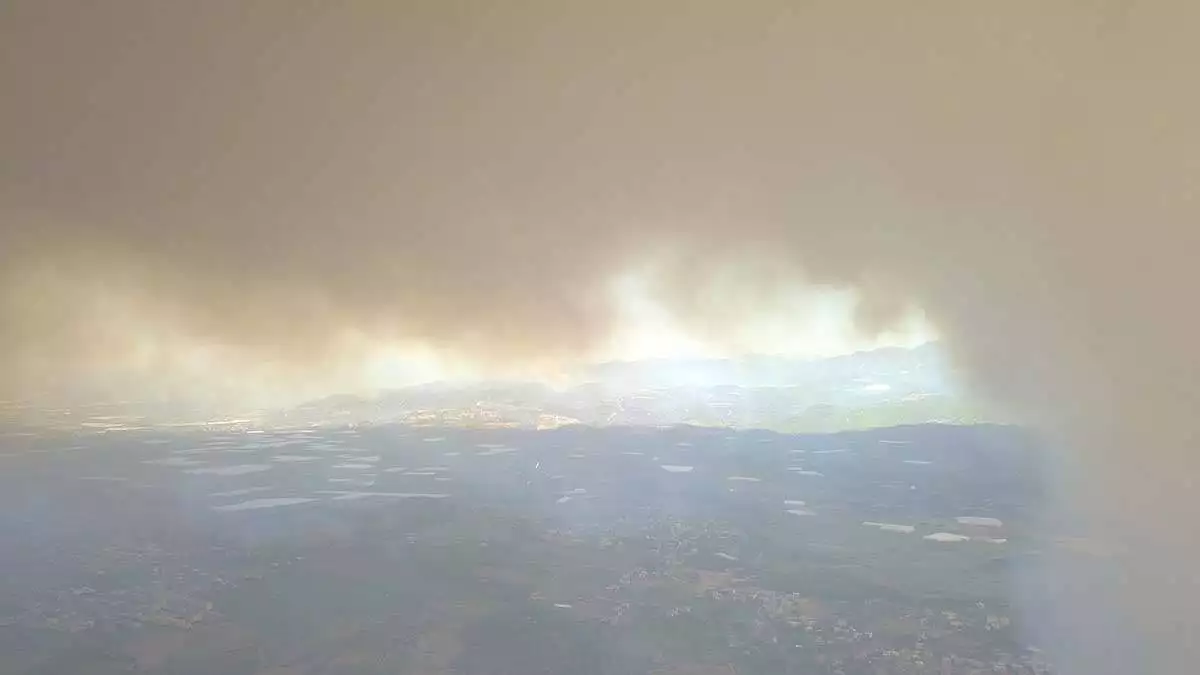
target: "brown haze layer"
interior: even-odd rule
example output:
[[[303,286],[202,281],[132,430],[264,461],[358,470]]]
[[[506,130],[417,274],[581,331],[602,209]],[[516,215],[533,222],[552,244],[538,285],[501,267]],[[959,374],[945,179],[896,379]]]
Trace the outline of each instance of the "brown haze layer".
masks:
[[[153,365],[160,357],[148,335],[214,345],[292,371],[332,358],[354,334],[428,342],[487,360],[543,358],[586,352],[609,331],[604,285],[614,274],[652,258],[672,261],[655,286],[684,320],[711,331],[733,307],[689,292],[716,264],[749,259],[774,276],[856,287],[864,294],[864,328],[882,327],[908,303],[921,306],[983,392],[1042,421],[1076,450],[1075,484],[1093,503],[1120,543],[1143,552],[1124,556],[1132,635],[1140,624],[1153,634],[1145,673],[1194,669],[1185,639],[1196,627],[1194,492],[1200,328],[1197,317],[1200,153],[1200,2],[998,2],[499,2],[111,1],[10,0],[0,4],[0,366],[7,388],[18,389],[117,360]]]

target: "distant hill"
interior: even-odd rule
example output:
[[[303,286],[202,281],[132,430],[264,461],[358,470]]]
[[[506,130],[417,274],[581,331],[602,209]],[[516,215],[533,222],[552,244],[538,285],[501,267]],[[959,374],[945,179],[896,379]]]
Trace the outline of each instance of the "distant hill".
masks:
[[[868,350],[831,358],[803,359],[772,355],[758,355],[735,359],[657,359],[602,363],[582,369],[578,376],[585,381],[631,386],[699,386],[736,385],[746,387],[774,387],[842,383],[848,386],[856,382],[868,384],[880,380],[913,382],[927,389],[943,391],[950,387],[952,378],[949,362],[938,343],[927,343],[914,348],[890,347]]]
[[[374,396],[340,396],[321,399],[280,413],[287,420],[321,422],[405,422],[415,424],[486,427],[506,426],[532,428],[577,423],[596,426],[684,424],[768,429],[789,432],[827,432],[925,422],[970,423],[998,420],[960,394],[951,368],[936,343],[913,348],[885,348],[825,359],[801,360],[777,356],[757,356],[734,360],[704,359],[677,360],[667,359],[603,363],[583,369],[576,378],[581,383],[561,389],[529,382],[461,384],[435,383],[381,392]]]

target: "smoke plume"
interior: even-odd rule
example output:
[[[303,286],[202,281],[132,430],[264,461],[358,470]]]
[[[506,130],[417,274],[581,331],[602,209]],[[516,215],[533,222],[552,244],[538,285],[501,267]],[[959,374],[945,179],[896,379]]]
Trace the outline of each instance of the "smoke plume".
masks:
[[[1120,590],[1146,671],[1176,672],[1195,661],[1186,641],[1197,627],[1192,523],[1200,333],[1194,302],[1200,223],[1200,95],[1192,71],[1200,59],[1197,3],[1159,2],[679,2],[210,2],[14,0],[0,6],[0,369],[14,391],[119,362],[161,368],[182,340],[294,372],[331,360],[359,339],[420,342],[488,361],[552,359],[585,352],[612,327],[604,284],[631,266],[660,261],[654,288],[682,320],[712,329],[756,294],[716,303],[698,291],[707,272],[731,261],[753,261],[764,274],[751,289],[790,279],[859,289],[864,329],[882,328],[914,303],[923,308],[980,390],[1036,421],[1074,452],[1071,490],[1109,525],[1126,582]]]

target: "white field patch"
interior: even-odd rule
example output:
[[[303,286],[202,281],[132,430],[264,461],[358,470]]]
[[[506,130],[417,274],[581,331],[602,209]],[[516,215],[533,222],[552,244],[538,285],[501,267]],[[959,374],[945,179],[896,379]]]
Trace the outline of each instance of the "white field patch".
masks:
[[[449,493],[418,493],[396,492],[358,491],[324,490],[315,492],[317,494],[330,495],[333,500],[346,501],[368,498],[426,499],[444,499],[449,497]]]
[[[743,482],[756,483],[761,482],[761,478],[746,476],[739,476],[731,476],[727,477],[727,481],[738,482]]]
[[[366,475],[358,477],[332,477],[327,479],[326,482],[360,486],[372,486],[376,483],[374,475]]]
[[[792,509],[787,509],[785,512],[791,515],[800,516],[812,516],[816,515],[814,511],[806,508],[794,508]]]
[[[899,533],[904,534],[910,534],[915,532],[915,526],[871,521],[865,521],[861,524],[864,526],[876,528],[882,531]]]
[[[271,490],[272,486],[257,486],[255,487],[243,488],[211,493],[207,496],[214,498],[220,498],[240,496]]]
[[[973,526],[998,528],[1003,526],[1003,522],[997,518],[985,517],[963,516],[955,518],[957,522],[962,525]]]
[[[271,449],[271,447],[267,445],[251,444],[244,444],[238,446],[222,448],[219,452],[226,454],[251,454]]]
[[[239,465],[185,469],[185,473],[199,475],[236,476],[244,475],[268,471],[273,467],[265,464],[243,464]]]
[[[967,536],[963,535],[944,532],[938,532],[923,536],[923,539],[941,543],[955,543],[969,541],[971,538]]]
[[[680,465],[669,465],[665,464],[660,467],[670,473],[689,473],[694,470],[694,466]]]
[[[305,498],[291,497],[289,498],[265,498],[250,500],[233,504],[212,507],[214,511],[230,512],[251,510],[273,508],[301,504],[316,501],[314,498]]]

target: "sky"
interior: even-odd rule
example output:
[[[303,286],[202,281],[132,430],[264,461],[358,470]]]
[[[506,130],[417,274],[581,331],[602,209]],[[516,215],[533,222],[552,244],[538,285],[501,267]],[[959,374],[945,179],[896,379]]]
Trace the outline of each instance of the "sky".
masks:
[[[797,288],[853,292],[853,332],[866,342],[899,331],[920,314],[981,394],[1023,416],[1066,452],[1060,489],[1093,515],[1120,551],[1121,580],[1106,597],[1135,617],[1126,636],[1081,636],[1073,672],[1179,671],[1200,659],[1196,545],[1175,533],[1194,529],[1200,325],[1194,311],[1200,243],[1200,97],[1191,65],[1200,61],[1200,4],[1178,0],[1116,1],[1016,0],[1000,3],[788,0],[626,2],[314,1],[8,0],[0,8],[0,384],[10,396],[123,368],[185,390],[213,381],[338,386],[361,380],[364,355],[397,348],[479,371],[540,370],[613,351],[652,352],[672,343],[729,351],[832,342],[827,316],[847,311]],[[613,293],[632,274],[650,304]]]
[[[721,6],[702,2],[678,17],[669,7],[627,12],[525,2],[501,14],[470,3],[356,3],[337,12],[311,3],[270,2],[250,8],[229,2],[166,9],[153,2],[127,1],[103,8],[72,2],[5,4],[3,78],[13,95],[1,118],[9,151],[0,188],[5,217],[4,353],[14,389],[131,371],[193,386],[234,376],[292,391],[301,383],[338,388],[370,383],[450,373],[551,372],[570,362],[680,355],[730,355],[764,352],[818,357],[914,339],[929,329],[889,321],[864,327],[853,310],[856,278],[806,278],[773,245],[759,223],[789,205],[755,192],[774,192],[771,162],[791,161],[784,155],[753,158],[751,148],[783,140],[797,99],[759,106],[766,129],[698,144],[714,124],[744,124],[739,107],[707,102],[707,70],[722,87],[787,44],[786,25],[775,36],[758,33],[773,20],[795,23],[784,5],[765,5],[728,24]],[[758,95],[769,80],[751,81],[746,94]],[[729,236],[745,226],[751,235],[730,245]],[[660,58],[678,48],[682,59]]]

